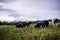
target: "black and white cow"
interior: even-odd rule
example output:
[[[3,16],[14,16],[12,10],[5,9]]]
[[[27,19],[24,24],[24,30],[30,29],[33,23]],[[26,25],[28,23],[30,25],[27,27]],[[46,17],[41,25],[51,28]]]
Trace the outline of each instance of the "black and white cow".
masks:
[[[18,28],[23,27],[29,27],[31,23],[29,22],[20,22],[22,23],[18,23],[17,22],[16,27],[20,27]]]
[[[45,20],[43,21],[42,22],[42,27],[47,27],[49,24],[50,23],[46,20]]]
[[[49,22],[46,20],[44,20],[40,22],[35,25],[35,28],[44,27],[45,27],[49,26]]]
[[[16,28],[26,27],[25,26],[25,24],[21,23],[17,23],[19,24],[16,24]]]
[[[37,24],[36,22],[35,28],[40,28],[42,25],[41,21],[40,23],[39,21]]]
[[[58,19],[54,19],[53,24],[54,22],[54,28],[57,28],[58,22],[60,22],[60,20]]]

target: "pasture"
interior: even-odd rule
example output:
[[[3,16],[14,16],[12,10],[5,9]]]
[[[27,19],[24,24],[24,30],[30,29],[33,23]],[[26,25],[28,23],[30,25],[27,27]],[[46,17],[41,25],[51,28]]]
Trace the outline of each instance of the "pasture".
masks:
[[[48,27],[44,28],[35,28],[33,23],[32,25],[29,26],[31,27],[25,28],[27,27],[20,28],[16,28],[16,26],[14,25],[8,25],[0,26],[0,40],[60,40],[60,24],[58,24],[57,28],[54,28],[53,25],[49,25]]]

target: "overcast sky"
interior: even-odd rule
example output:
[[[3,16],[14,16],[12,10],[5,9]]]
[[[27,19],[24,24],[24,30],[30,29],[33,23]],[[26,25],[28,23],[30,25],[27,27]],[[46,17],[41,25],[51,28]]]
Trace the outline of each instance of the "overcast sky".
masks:
[[[36,20],[41,19],[39,20],[47,19],[60,18],[60,0],[0,0],[0,20],[3,21],[18,21],[31,20]]]

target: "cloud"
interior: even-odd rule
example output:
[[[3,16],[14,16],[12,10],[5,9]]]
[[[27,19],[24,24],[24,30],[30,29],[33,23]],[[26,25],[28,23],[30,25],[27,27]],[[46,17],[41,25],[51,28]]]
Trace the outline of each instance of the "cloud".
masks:
[[[33,17],[27,18],[29,17],[20,16],[22,17],[18,17],[17,16],[16,21],[18,20],[19,21],[36,21],[38,19],[36,18],[31,18]]]
[[[12,10],[12,9],[5,8],[2,6],[0,6],[0,12],[7,12],[4,14],[8,14],[9,12],[9,16],[10,16],[16,17],[21,16],[16,13],[16,10]]]
[[[3,21],[13,21],[16,20],[12,17],[7,15],[10,15],[5,13],[8,13],[6,12],[0,12],[0,20]]]
[[[17,0],[0,0],[1,3],[9,3]]]
[[[31,20],[44,19],[49,19],[56,18],[60,18],[59,16],[60,10],[59,4],[60,6],[60,4],[58,0],[0,0],[1,4],[0,2],[0,11],[1,13],[0,14],[4,12],[5,13],[1,15],[8,14],[7,18],[8,16],[10,19],[10,17],[14,19],[15,20]],[[2,18],[3,18],[3,17],[2,16]]]

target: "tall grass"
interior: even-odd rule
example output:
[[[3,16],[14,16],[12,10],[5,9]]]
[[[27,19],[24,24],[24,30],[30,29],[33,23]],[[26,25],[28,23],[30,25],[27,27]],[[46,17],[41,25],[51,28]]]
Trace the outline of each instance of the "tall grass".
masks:
[[[51,25],[47,28],[34,28],[34,25],[29,26],[31,27],[25,28],[26,27],[22,28],[17,28],[14,26],[8,26],[10,27],[6,26],[1,26],[0,29],[0,40],[60,40],[60,24],[59,24],[57,29],[54,29],[52,25]]]

